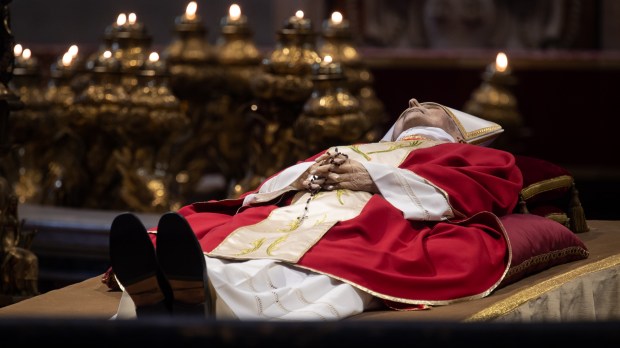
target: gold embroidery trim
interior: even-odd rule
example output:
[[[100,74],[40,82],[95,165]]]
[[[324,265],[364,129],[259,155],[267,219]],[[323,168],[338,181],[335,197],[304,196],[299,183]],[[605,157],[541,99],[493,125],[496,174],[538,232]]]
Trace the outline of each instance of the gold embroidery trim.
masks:
[[[349,146],[350,149],[366,159],[367,161],[371,161],[372,160],[370,156],[369,156],[360,149],[359,146],[355,145],[353,145]]]
[[[457,125],[463,135],[468,142],[476,140],[476,144],[477,143],[485,140],[483,139],[474,139],[480,137],[487,135],[497,137],[498,134],[493,134],[493,133],[503,129],[500,124],[496,124],[485,127],[470,131],[467,131],[460,121],[458,117],[452,113],[450,109],[440,104],[435,103],[431,102],[420,103],[423,105],[433,105],[441,107],[454,121]]]
[[[506,275],[506,278],[509,278],[526,270],[532,267],[543,264],[547,264],[554,261],[558,259],[565,258],[571,255],[578,255],[586,259],[589,255],[589,252],[580,247],[569,247],[559,250],[557,250],[533,257],[529,259],[524,261],[518,265],[512,266]]]
[[[573,182],[573,178],[568,175],[564,175],[541,181],[530,185],[522,189],[521,191],[524,201],[540,193],[560,188],[566,187],[570,187]]]
[[[573,270],[554,277],[524,290],[501,301],[494,304],[493,305],[470,316],[464,320],[465,322],[486,321],[497,318],[510,312],[527,302],[561,286],[566,283],[582,276],[604,270],[616,266],[620,263],[620,253],[594,263],[588,264]]]
[[[415,140],[417,141],[409,141],[405,143],[396,143],[386,149],[367,152],[367,155],[390,152],[400,149],[414,147],[418,146],[424,142],[420,140]]]
[[[494,132],[503,128],[500,126],[488,126],[490,127],[486,127],[478,129],[474,131],[467,132],[468,138],[470,139],[478,136],[485,135],[488,133]]]

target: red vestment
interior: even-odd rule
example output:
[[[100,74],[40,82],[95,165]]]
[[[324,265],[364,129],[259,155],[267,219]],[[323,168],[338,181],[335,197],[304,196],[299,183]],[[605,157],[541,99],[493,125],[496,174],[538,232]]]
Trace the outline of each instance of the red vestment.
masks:
[[[447,193],[448,201],[456,217],[448,221],[411,221],[404,218],[402,212],[391,204],[381,194],[374,194],[355,218],[337,223],[300,258],[296,265],[344,281],[385,300],[406,304],[442,305],[462,300],[484,297],[496,287],[505,275],[510,263],[510,249],[502,226],[497,217],[512,212],[518,200],[518,193],[522,186],[522,176],[511,153],[469,144],[447,143],[412,151],[398,167],[413,172]],[[202,202],[193,203],[178,210],[192,226],[206,254],[215,248],[233,231],[240,227],[263,221],[272,211],[288,201],[284,198],[254,206],[242,206],[243,199]]]

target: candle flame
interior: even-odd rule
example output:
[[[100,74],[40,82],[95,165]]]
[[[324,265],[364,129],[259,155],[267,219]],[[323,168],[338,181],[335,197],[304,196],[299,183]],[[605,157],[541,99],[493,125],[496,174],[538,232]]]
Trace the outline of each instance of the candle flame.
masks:
[[[336,11],[332,13],[331,18],[332,22],[335,24],[340,24],[343,20],[343,16],[340,12]]]
[[[197,7],[197,3],[194,1],[190,1],[192,2],[189,2],[186,8],[186,12],[185,15],[187,19],[192,20],[196,18]]]
[[[323,58],[323,62],[328,64],[332,62],[333,60],[332,56],[328,55],[327,55]]]
[[[112,55],[111,51],[107,50],[103,53],[103,57],[107,59],[112,57]]]
[[[14,55],[17,57],[21,56],[23,51],[23,46],[20,44],[16,44],[14,47]]]
[[[73,58],[74,57],[72,53],[68,51],[68,52],[65,53],[62,58],[62,64],[63,66],[67,66],[71,65]]]
[[[304,12],[302,10],[298,10],[295,14],[295,16],[299,19],[303,19],[304,17]]]
[[[508,65],[508,59],[506,54],[502,52],[500,52],[497,54],[496,61],[496,70],[499,72],[503,72],[507,69]]]
[[[126,14],[124,13],[120,13],[117,18],[117,22],[116,22],[118,26],[122,26],[126,24],[127,20]]]
[[[29,59],[31,56],[31,50],[29,49],[24,49],[22,53],[23,58],[25,59]]]
[[[72,58],[77,56],[79,50],[77,45],[71,45],[67,52],[71,54]]]
[[[236,4],[232,4],[229,9],[229,15],[231,20],[238,20],[241,16],[241,10],[240,6]]]
[[[137,21],[137,17],[135,13],[130,13],[128,16],[128,24],[130,25],[134,25]]]
[[[153,62],[157,62],[159,59],[159,54],[156,52],[151,52],[149,56],[149,61]]]

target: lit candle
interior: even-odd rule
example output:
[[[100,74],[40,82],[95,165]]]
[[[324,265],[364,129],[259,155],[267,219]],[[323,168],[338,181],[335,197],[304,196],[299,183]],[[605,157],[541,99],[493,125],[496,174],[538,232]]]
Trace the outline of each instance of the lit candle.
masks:
[[[333,61],[333,57],[330,55],[325,55],[322,59],[318,66],[318,69],[314,71],[316,75],[331,75],[331,78],[337,77],[342,74],[342,68],[340,63]],[[315,67],[314,69],[316,69],[316,65]]]
[[[245,15],[242,15],[240,6],[236,4],[232,4],[229,8],[228,16],[222,18],[221,23],[222,27],[231,26],[237,29],[228,28],[223,30],[240,30],[243,26],[244,30],[247,23],[247,19]]]
[[[184,17],[184,19],[190,22],[195,21],[196,21],[197,17],[196,12],[197,14],[197,3],[194,1],[192,1],[188,3]]]
[[[338,11],[334,11],[329,19],[323,21],[323,30],[324,30],[323,34],[330,36],[336,35],[341,36],[345,35],[346,36],[350,36],[349,27],[349,21],[345,20],[341,12]]]
[[[27,60],[31,58],[31,50],[29,49],[24,49],[21,55],[25,60]]]
[[[23,46],[20,44],[16,44],[14,47],[14,56],[16,57],[20,57],[22,54],[23,50]]]
[[[483,79],[488,82],[496,84],[503,84],[501,85],[514,84],[516,80],[512,74],[511,68],[509,64],[507,55],[503,52],[499,52],[496,56],[495,62],[491,63],[487,65],[486,70],[483,74]]]
[[[230,21],[238,21],[241,17],[241,10],[240,6],[236,4],[232,4],[229,9],[229,17]]]
[[[156,52],[151,52],[149,56],[149,61],[152,62],[157,62],[159,59],[159,54]]]
[[[328,30],[329,29],[335,29],[339,31],[341,30],[345,30],[349,28],[349,23],[348,21],[344,19],[343,14],[338,11],[336,11],[332,13],[332,14],[326,25]]]
[[[70,66],[73,60],[73,56],[74,57],[72,53],[68,51],[68,52],[65,53],[62,58],[62,64],[65,68],[66,67]]]
[[[151,71],[150,73],[146,73],[145,77],[146,76],[154,76],[163,73],[164,69],[164,66],[162,61],[160,61],[160,57],[158,53],[154,51],[149,54],[148,59],[145,63],[143,69],[146,72]]]
[[[128,25],[132,26],[136,24],[137,20],[137,17],[135,13],[131,13],[128,15],[127,22],[128,20]]]
[[[78,46],[76,45],[71,45],[67,52],[71,54],[72,58],[75,58],[78,54]]]
[[[495,65],[495,70],[498,72],[502,73],[506,71],[508,67],[508,59],[506,54],[500,51],[497,55]]]
[[[311,29],[311,23],[309,19],[304,18],[304,13],[302,10],[298,10],[289,20],[289,25],[294,29]]]
[[[127,21],[127,17],[125,13],[120,13],[117,18],[116,25],[118,27],[124,26],[125,25]]]
[[[341,24],[343,20],[343,17],[341,13],[337,11],[336,11],[332,13],[331,18],[331,24],[335,26],[337,26]]]
[[[23,48],[20,55],[15,58],[15,66],[24,69],[29,73],[35,73],[35,70],[38,69],[38,61],[34,55],[33,57],[31,50],[27,48]],[[19,52],[19,47],[18,50]]]

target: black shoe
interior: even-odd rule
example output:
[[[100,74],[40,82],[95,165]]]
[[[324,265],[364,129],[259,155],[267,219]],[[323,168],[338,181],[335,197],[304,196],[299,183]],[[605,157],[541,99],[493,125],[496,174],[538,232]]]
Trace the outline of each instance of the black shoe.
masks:
[[[171,297],[169,287],[159,268],[153,243],[147,233],[146,229],[140,220],[134,215],[130,213],[124,213],[119,215],[113,220],[110,231],[109,252],[112,269],[118,280],[130,296],[135,304],[137,317],[165,314],[170,316],[171,310]]]
[[[208,283],[205,258],[201,247],[190,225],[184,217],[174,212],[170,212],[163,215],[159,220],[156,244],[156,251],[160,266],[171,287],[173,300],[172,305],[172,315],[192,315],[209,316],[213,313],[210,293],[207,287]]]

